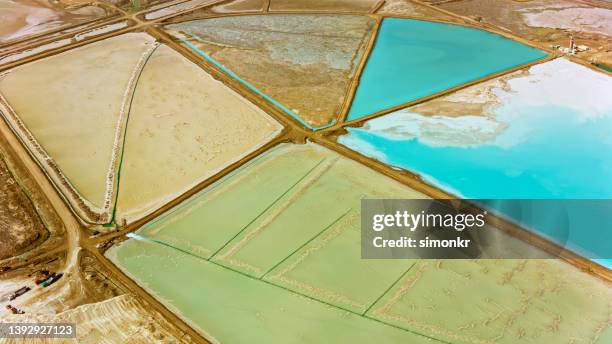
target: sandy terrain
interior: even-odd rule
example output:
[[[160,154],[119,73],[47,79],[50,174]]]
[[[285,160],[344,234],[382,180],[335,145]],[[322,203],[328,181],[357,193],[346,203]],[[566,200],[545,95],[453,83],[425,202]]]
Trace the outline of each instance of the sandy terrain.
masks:
[[[610,37],[612,30],[611,18],[612,14],[612,9],[601,7],[594,7],[594,1],[589,2],[577,0],[547,1],[543,0],[525,1],[502,0],[498,1],[478,0],[462,0],[445,3],[440,3],[440,7],[455,13],[471,17],[494,25],[530,40],[540,42],[546,46],[554,46],[569,47],[570,36],[574,37],[577,45],[585,45],[589,47],[588,51],[578,53],[578,56],[593,62],[612,65],[612,41]]]
[[[451,117],[471,115],[476,116],[493,116],[490,110],[494,106],[499,104],[498,98],[493,91],[496,89],[503,89],[509,91],[507,83],[509,79],[515,78],[528,73],[527,71],[520,71],[497,78],[492,79],[458,91],[445,96],[434,99],[412,107],[408,111],[428,116],[441,115]]]
[[[223,85],[201,69],[170,48],[162,45],[154,53],[144,69],[136,90],[130,114],[119,186],[119,199],[117,207],[117,222],[122,223],[122,218],[136,219],[155,209],[269,141],[280,132],[281,126],[257,107]],[[172,69],[172,75],[167,74],[168,69]]]
[[[374,21],[370,17],[352,16],[275,15],[271,16],[247,16],[210,19],[170,25],[171,30],[188,32],[198,38],[196,45],[230,70],[314,127],[327,125],[335,119],[341,110],[347,89],[364,52]]]
[[[0,44],[10,40],[22,38],[54,29],[82,23],[103,17],[108,14],[103,8],[92,6],[82,6],[75,8],[66,8],[66,5],[73,5],[72,2],[65,1],[59,4],[54,4],[50,1],[46,0],[0,0]]]
[[[80,212],[84,219],[91,222],[106,221],[113,202],[116,167],[116,152],[120,147],[131,94],[138,73],[153,46],[153,38],[142,33],[130,33],[92,44],[12,69],[0,79],[0,91],[7,100],[2,113],[19,132],[57,185],[61,185],[73,208]]]
[[[46,322],[77,323],[77,339],[51,340],[34,339],[27,341],[20,340],[0,339],[0,343],[147,343],[155,342],[174,343],[192,343],[191,338],[169,323],[149,306],[135,297],[109,277],[109,273],[89,254],[81,252],[74,270],[64,271],[65,275],[56,283],[44,289],[32,283],[33,277],[27,277],[25,271],[20,275],[0,281],[0,293],[4,295],[24,285],[32,286],[32,290],[13,301],[1,300],[3,308],[0,312],[0,322]],[[57,272],[65,263],[61,260],[48,264],[37,265],[31,271],[46,269]],[[10,304],[24,311],[24,315],[13,315],[4,309],[4,304]]]
[[[171,332],[172,326],[156,313],[150,311],[146,306],[131,295],[121,295],[98,303],[86,304],[70,310],[65,311],[55,315],[46,315],[28,314],[21,316],[7,316],[2,321],[13,322],[73,323],[77,325],[77,337],[73,339],[30,339],[26,340],[10,339],[0,340],[0,343],[54,343],[144,343],[189,343],[188,338],[177,338]]]

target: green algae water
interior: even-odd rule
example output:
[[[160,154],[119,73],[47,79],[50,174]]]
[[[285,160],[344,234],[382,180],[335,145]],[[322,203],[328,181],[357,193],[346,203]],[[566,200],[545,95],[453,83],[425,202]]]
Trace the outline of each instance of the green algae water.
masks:
[[[369,343],[374,342],[397,343],[436,343],[426,337],[362,316],[368,309],[414,262],[407,260],[359,260],[359,238],[358,215],[348,214],[351,209],[358,209],[361,194],[370,194],[372,198],[396,195],[409,198],[422,196],[401,184],[314,144],[300,145],[283,144],[256,159],[133,234],[128,235],[131,239],[108,251],[109,258],[148,291],[214,342],[229,343],[257,342],[268,343]],[[360,280],[366,274],[373,277],[365,281]],[[259,272],[248,267],[261,268]]]
[[[214,343],[243,343],[255,341],[265,343],[304,343],[333,342],[368,343],[379,341],[393,343],[437,343],[426,338],[398,328],[378,322],[335,308],[296,294],[286,289],[237,272],[231,269],[161,244],[140,238],[135,238],[111,249],[108,254],[109,258],[150,293],[154,295],[171,310],[185,319],[187,323],[197,329]]]
[[[486,31],[456,25],[409,19],[385,18],[382,23],[375,45],[361,77],[357,91],[347,119],[352,120],[411,101],[499,72],[546,57],[545,53],[539,50]]]
[[[449,117],[445,116],[425,116],[405,110],[369,121],[363,128],[348,128],[349,134],[339,138],[339,142],[355,150],[393,166],[410,170],[422,176],[426,181],[460,197],[475,199],[568,200],[560,202],[529,202],[515,210],[502,202],[491,205],[503,214],[560,244],[610,267],[612,248],[612,182],[612,140],[609,134],[612,129],[612,99],[605,94],[612,90],[612,78],[563,59],[558,59],[530,68],[531,75],[508,80],[509,90],[498,89],[494,91],[501,104],[492,110],[494,117],[472,116]],[[561,230],[558,222],[548,220],[547,214],[559,211],[564,216],[565,228]],[[529,219],[518,214],[525,214],[527,208],[537,216]],[[598,200],[588,202],[576,200]]]

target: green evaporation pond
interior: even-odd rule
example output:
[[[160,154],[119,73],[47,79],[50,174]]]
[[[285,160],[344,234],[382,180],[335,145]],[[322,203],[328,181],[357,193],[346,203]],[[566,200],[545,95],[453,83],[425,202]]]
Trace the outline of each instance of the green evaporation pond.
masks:
[[[375,46],[369,58],[360,80],[358,88],[347,119],[353,120],[463,84],[474,80],[546,57],[547,54],[539,50],[489,32],[471,28],[448,24],[408,19],[386,18],[382,23]]]

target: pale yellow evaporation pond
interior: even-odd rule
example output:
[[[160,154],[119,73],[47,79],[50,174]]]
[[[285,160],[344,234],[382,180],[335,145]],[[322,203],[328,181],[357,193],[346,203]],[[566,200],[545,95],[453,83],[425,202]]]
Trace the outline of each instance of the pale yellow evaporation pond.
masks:
[[[0,78],[0,92],[38,142],[53,160],[79,194],[95,207],[103,207],[110,164],[121,105],[132,74],[140,59],[154,43],[154,38],[142,33],[130,33],[94,43],[30,63],[12,70]],[[47,168],[50,175],[55,173],[52,169]]]
[[[120,223],[140,218],[231,164],[239,160],[271,140],[281,131],[282,126],[254,105],[209,75],[204,70],[165,45],[161,45],[152,55],[144,68],[136,88],[128,122],[124,156],[120,173],[119,191],[116,220]]]

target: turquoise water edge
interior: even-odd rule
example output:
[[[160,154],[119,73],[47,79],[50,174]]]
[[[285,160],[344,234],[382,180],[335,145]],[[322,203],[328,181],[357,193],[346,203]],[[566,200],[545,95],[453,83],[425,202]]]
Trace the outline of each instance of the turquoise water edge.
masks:
[[[607,267],[612,268],[612,153],[612,100],[601,95],[612,89],[612,78],[559,58],[531,68],[529,76],[518,76],[509,82],[509,88],[493,90],[500,101],[489,116],[466,115],[457,117],[420,115],[407,109],[366,122],[363,128],[347,128],[349,134],[339,137],[338,142],[354,150],[395,167],[409,170],[421,176],[425,181],[461,198],[473,199],[526,200],[518,211],[501,202],[492,205],[493,210],[546,237],[557,243]],[[535,202],[529,200],[553,200],[544,202]],[[530,218],[526,213],[539,214]]]
[[[381,25],[374,48],[368,60],[360,80],[358,88],[347,119],[352,120],[448,89],[474,80],[546,57],[546,53],[496,34],[481,30],[456,25],[409,19],[385,18]]]
[[[610,144],[602,147],[600,142],[595,142],[612,124],[611,119],[582,123],[555,120],[555,112],[548,110],[549,117],[536,119],[531,123],[537,132],[521,145],[511,149],[490,144],[477,147],[434,147],[424,144],[417,139],[397,140],[374,134],[358,128],[348,128],[349,138],[342,138],[340,142],[367,155],[381,158],[387,164],[407,169],[423,176],[426,181],[463,198],[476,199],[604,199],[612,197],[612,157],[602,157],[600,149],[611,150]],[[612,215],[609,202],[586,205],[579,202],[565,209],[574,223],[569,232],[555,227],[555,223],[537,217],[527,221],[524,217],[519,220],[520,224],[531,227],[560,244],[591,257],[608,258],[611,246]],[[496,206],[500,212],[516,219],[516,214],[503,207],[503,203]],[[551,204],[532,204],[528,205],[537,213],[539,206],[548,211]],[[564,138],[573,135],[571,144]],[[604,264],[612,268],[612,260]],[[570,118],[569,112],[563,115]],[[601,219],[608,219],[604,224]],[[561,207],[568,205],[561,203]]]

